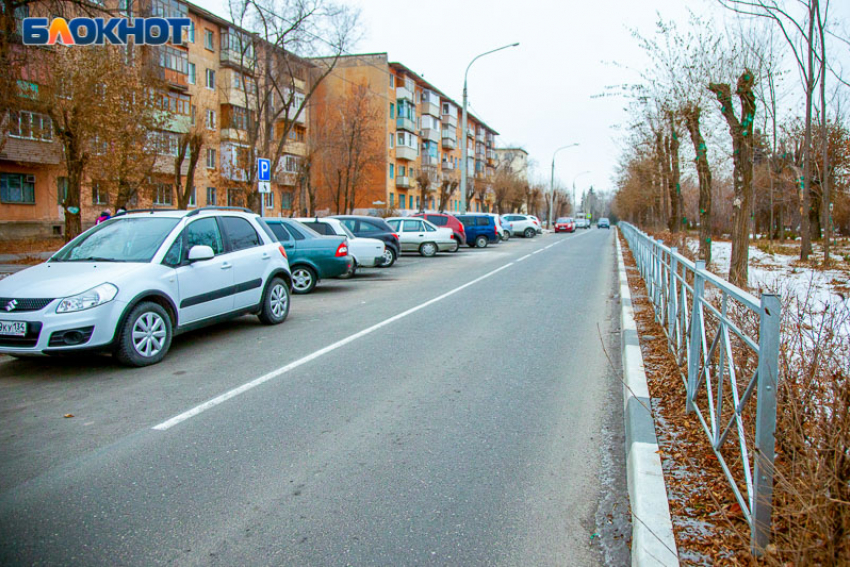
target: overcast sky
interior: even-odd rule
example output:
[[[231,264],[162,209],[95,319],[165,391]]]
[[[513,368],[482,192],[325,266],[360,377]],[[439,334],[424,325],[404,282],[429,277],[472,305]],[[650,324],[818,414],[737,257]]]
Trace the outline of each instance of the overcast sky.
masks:
[[[434,0],[405,4],[395,0],[351,0],[362,9],[363,36],[352,53],[388,52],[390,61],[400,61],[460,103],[465,69],[475,55],[517,41],[521,45],[481,58],[471,67],[468,78],[470,110],[499,132],[498,146],[516,145],[525,148],[536,165],[536,175],[548,185],[554,150],[575,142],[580,146],[559,151],[555,163],[555,183],[570,189],[574,182],[579,194],[591,185],[602,191],[611,190],[619,152],[617,141],[621,136],[618,126],[628,121],[623,109],[627,101],[620,97],[596,97],[610,86],[639,81],[638,72],[646,66],[646,59],[630,31],[635,28],[645,35],[652,35],[658,15],[686,24],[689,9],[700,15],[712,15],[720,21],[734,18],[713,0],[524,0],[508,2],[457,0]],[[198,4],[226,17],[226,0],[195,0]],[[847,0],[833,0],[833,10],[848,13]]]

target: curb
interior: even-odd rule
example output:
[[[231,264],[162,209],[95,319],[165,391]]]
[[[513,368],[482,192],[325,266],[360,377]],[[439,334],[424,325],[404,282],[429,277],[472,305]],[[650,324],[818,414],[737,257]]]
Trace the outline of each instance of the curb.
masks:
[[[650,409],[651,403],[638,336],[623,256],[619,240],[615,234],[621,302],[621,345],[624,391],[625,446],[628,490],[631,506],[633,532],[631,549],[632,567],[658,566],[671,567],[679,565],[678,557],[653,419]]]

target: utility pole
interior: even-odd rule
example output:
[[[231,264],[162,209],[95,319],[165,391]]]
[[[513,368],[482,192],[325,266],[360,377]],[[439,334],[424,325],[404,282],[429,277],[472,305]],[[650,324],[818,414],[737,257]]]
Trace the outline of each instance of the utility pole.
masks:
[[[553,154],[551,166],[550,189],[550,195],[548,213],[547,228],[551,230],[552,220],[552,210],[554,206],[554,179],[555,157],[559,151],[572,147],[578,146],[578,143],[573,143],[561,147],[555,150]]]

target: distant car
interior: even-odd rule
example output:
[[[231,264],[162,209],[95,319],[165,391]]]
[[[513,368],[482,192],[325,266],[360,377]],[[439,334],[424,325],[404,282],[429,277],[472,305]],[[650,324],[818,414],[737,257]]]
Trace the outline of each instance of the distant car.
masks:
[[[499,229],[493,215],[478,213],[469,213],[455,216],[464,226],[466,233],[468,246],[472,247],[485,248],[490,244],[499,242],[501,238],[499,233]]]
[[[514,235],[513,230],[513,226],[511,222],[507,218],[508,215],[503,215],[500,217],[502,229],[502,240],[508,240]]]
[[[354,260],[348,274],[353,276],[359,266],[369,268],[379,266],[384,262],[385,243],[381,239],[359,237],[355,236],[339,219],[323,217],[319,218],[315,217],[309,218],[304,217],[295,219],[319,233],[325,235],[346,236],[350,253]]]
[[[450,228],[438,227],[424,219],[408,217],[392,217],[387,219],[388,224],[396,230],[401,242],[401,251],[406,252],[418,252],[425,257],[432,257],[438,252],[455,250],[457,244],[453,232]]]
[[[575,232],[576,228],[575,220],[570,217],[560,217],[555,222],[554,229],[555,233],[564,232],[572,233]]]
[[[263,219],[287,251],[291,268],[294,294],[306,294],[312,292],[320,279],[335,278],[349,273],[354,260],[349,254],[348,242],[346,236],[324,236],[295,220],[286,218],[267,218]]]
[[[139,367],[159,363],[169,351],[174,335],[248,313],[257,315],[264,324],[280,324],[288,317],[291,279],[286,253],[259,216],[248,211],[224,210],[205,207],[191,211],[129,211],[94,226],[65,245],[45,263],[23,270],[0,281],[0,354],[19,356],[85,351],[110,351],[123,364]]]
[[[538,226],[535,222],[534,217],[528,215],[514,214],[504,216],[510,223],[511,221],[513,233],[521,235],[525,238],[531,238],[538,234],[537,230]]]
[[[576,226],[577,230],[579,228],[586,229],[590,228],[590,221],[585,217],[577,217],[576,220]]]
[[[466,244],[466,237],[465,230],[462,223],[455,217],[451,215],[443,213],[418,213],[411,216],[414,217],[424,218],[436,226],[450,228],[454,233],[457,246],[451,251],[457,252],[460,246]]]
[[[359,237],[372,238],[376,238],[382,240],[385,244],[384,261],[379,267],[386,268],[391,267],[395,262],[400,252],[400,243],[399,238],[392,227],[388,225],[385,219],[381,218],[363,215],[335,215],[328,218],[336,218],[342,221],[345,226],[354,234]]]
[[[597,226],[599,229],[603,228],[610,229],[610,224],[609,219],[605,217],[601,217],[597,222]]]

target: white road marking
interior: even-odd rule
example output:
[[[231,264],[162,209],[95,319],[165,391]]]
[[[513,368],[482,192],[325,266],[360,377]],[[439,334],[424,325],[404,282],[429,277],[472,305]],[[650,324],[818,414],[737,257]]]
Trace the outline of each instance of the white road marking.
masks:
[[[528,254],[516,260],[515,262],[520,262],[530,257],[531,255],[532,254]]]
[[[242,385],[170,419],[153,427],[154,430],[164,431],[203,412],[303,365],[392,323],[446,298],[495,274],[511,266],[515,262],[510,262],[452,290],[363,330],[293,362]]]
[[[545,249],[539,249],[535,251],[531,254],[536,254],[541,252]]]

